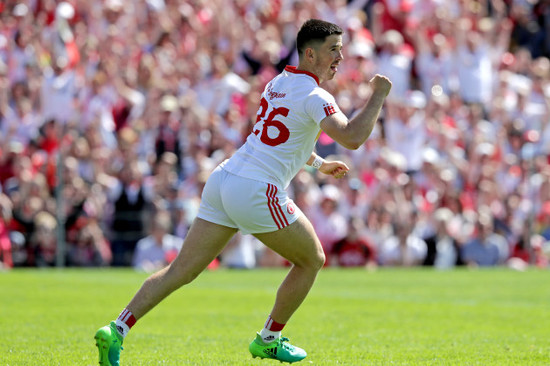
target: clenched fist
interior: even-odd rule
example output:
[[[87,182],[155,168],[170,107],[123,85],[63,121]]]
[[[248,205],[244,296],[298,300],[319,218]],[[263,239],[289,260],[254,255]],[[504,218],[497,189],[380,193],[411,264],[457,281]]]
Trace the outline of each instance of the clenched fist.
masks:
[[[391,81],[385,76],[378,74],[377,74],[368,82],[371,87],[373,91],[373,93],[383,93],[387,96],[389,93],[391,89],[392,85]]]

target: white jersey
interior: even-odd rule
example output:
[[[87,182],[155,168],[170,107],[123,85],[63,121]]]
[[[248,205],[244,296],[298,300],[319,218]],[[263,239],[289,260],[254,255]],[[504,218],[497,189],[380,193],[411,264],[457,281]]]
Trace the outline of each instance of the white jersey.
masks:
[[[233,174],[247,178],[274,184],[285,189],[292,179],[304,165],[310,157],[320,133],[319,123],[326,117],[339,111],[338,107],[333,96],[328,92],[319,86],[317,77],[311,73],[299,70],[291,66],[287,66],[284,71],[267,84],[262,96],[256,122],[252,132],[248,137],[245,143],[232,157],[221,164],[223,169]]]

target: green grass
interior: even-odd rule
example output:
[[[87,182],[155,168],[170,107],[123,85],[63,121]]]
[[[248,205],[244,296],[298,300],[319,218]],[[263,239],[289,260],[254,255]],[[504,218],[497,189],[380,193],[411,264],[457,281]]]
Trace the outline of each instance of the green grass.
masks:
[[[550,365],[550,279],[548,271],[534,270],[519,272],[504,269],[442,272],[424,269],[383,269],[372,273],[359,270],[322,270],[313,291],[283,332],[296,344],[306,349],[310,355],[301,364],[329,365]],[[147,276],[127,270],[17,270],[0,274],[0,365],[95,365],[97,356],[93,340],[95,330],[117,316]],[[280,365],[276,361],[253,359],[249,356],[247,348],[255,332],[261,328],[271,307],[277,286],[284,276],[285,270],[219,271],[203,273],[195,282],[172,295],[137,323],[126,340],[121,359],[123,365]]]

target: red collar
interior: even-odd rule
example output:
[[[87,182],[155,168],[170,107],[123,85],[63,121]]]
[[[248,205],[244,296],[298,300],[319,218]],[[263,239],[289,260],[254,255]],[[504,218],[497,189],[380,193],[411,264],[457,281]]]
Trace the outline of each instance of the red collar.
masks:
[[[297,66],[286,66],[285,68],[285,72],[286,71],[297,74],[304,74],[309,76],[313,78],[319,86],[319,81],[318,77],[314,74],[310,72],[304,70],[300,70],[295,67]]]

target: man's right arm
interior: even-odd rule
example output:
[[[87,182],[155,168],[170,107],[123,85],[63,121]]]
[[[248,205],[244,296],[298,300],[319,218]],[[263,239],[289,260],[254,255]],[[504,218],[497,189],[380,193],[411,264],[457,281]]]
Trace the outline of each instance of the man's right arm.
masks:
[[[366,140],[370,135],[377,120],[386,98],[392,86],[391,82],[387,77],[377,74],[369,82],[373,92],[369,99],[359,113],[350,120],[341,112],[333,114],[324,118],[320,124],[321,129],[334,140],[346,148],[354,150],[359,148]]]

